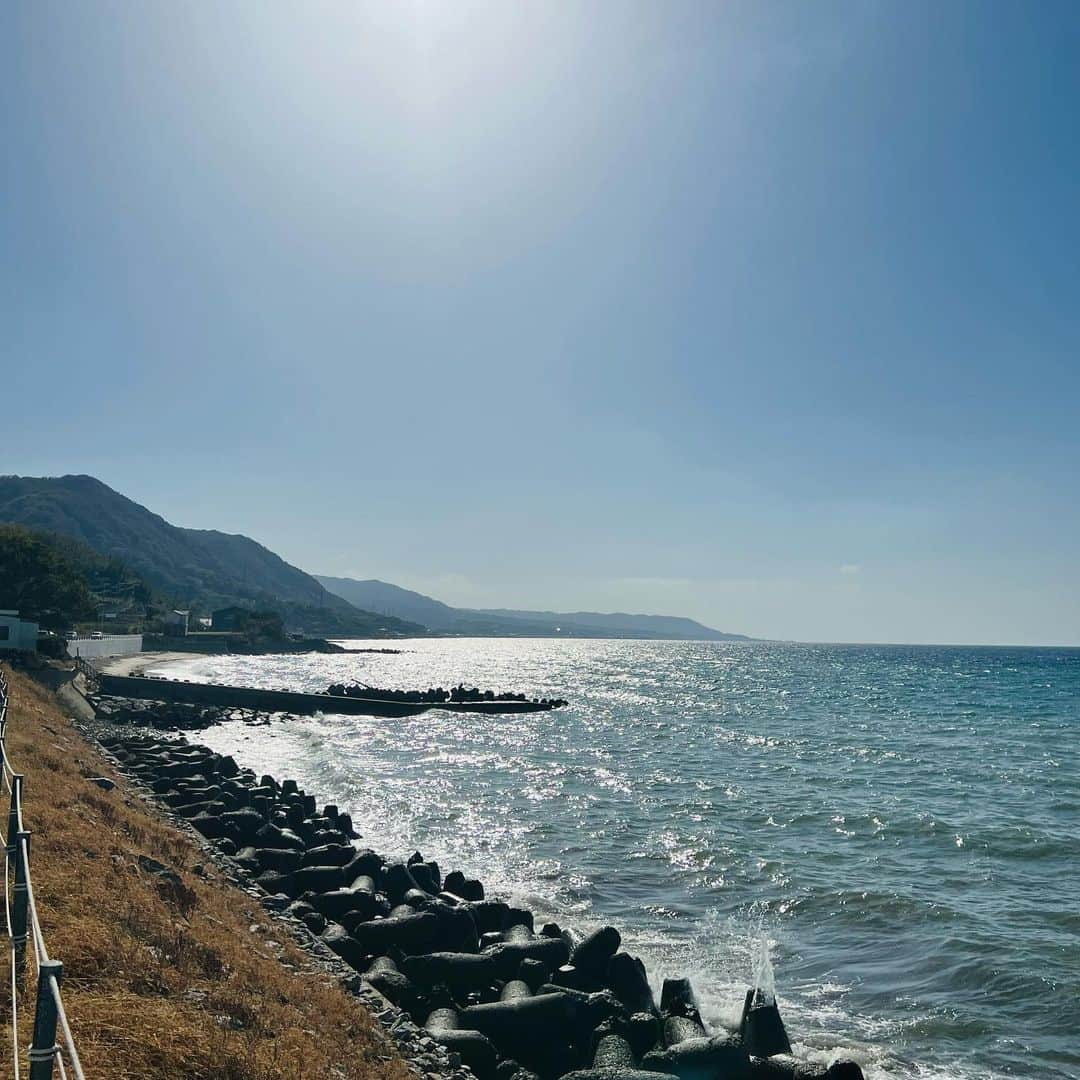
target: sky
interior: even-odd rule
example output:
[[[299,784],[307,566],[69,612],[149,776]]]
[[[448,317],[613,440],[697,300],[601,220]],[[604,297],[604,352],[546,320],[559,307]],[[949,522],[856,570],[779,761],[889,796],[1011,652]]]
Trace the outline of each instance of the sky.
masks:
[[[686,614],[724,631],[798,640],[1080,644],[1080,63],[1080,6],[1067,2],[620,2],[168,3],[14,0],[0,10],[0,397],[4,413],[0,473],[94,475],[177,524],[246,533],[310,572],[388,580],[460,605]]]

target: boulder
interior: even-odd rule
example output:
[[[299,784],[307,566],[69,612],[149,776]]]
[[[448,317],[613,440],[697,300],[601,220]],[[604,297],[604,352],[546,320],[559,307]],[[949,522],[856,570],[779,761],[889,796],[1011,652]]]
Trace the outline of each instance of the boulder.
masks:
[[[671,1080],[667,1074],[647,1071],[636,1066],[633,1050],[628,1041],[616,1034],[608,1034],[600,1039],[594,1055],[592,1068],[579,1070],[567,1074],[564,1080]]]
[[[354,890],[346,888],[339,888],[317,893],[310,897],[310,902],[313,908],[329,918],[339,921],[351,931],[349,916],[353,914],[362,915],[365,908],[370,912],[373,899],[369,894],[359,894]],[[364,921],[362,916],[355,921]],[[373,913],[365,917],[369,918],[373,917]],[[304,872],[300,871],[297,876]]]
[[[237,810],[231,810],[222,815],[232,836],[240,843],[246,845],[254,844],[258,832],[264,823],[261,815],[251,807],[245,807]]]
[[[292,875],[271,869],[263,870],[254,880],[256,884],[270,895],[281,893],[291,896],[295,895],[296,889]]]

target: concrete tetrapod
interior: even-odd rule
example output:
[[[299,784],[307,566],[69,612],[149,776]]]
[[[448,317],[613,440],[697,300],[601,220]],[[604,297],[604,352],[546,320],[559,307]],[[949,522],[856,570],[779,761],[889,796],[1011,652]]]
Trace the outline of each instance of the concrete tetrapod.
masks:
[[[479,1031],[461,1028],[458,1011],[448,1007],[434,1010],[428,1017],[424,1026],[429,1035],[443,1046],[459,1054],[463,1063],[469,1067],[479,1080],[491,1080],[495,1076],[497,1053],[491,1042]]]
[[[482,954],[447,952],[435,952],[407,957],[402,965],[404,971],[419,987],[428,988],[443,985],[453,993],[468,993],[483,990],[495,981],[496,973],[494,963],[490,957]]]
[[[608,960],[606,981],[619,1000],[632,1013],[644,1012],[653,1014],[656,1010],[644,963],[637,957],[625,952],[617,952]]]
[[[300,921],[392,1001],[467,1052],[483,1080],[553,1080],[573,1069],[581,1080],[655,1080],[660,1075],[687,1080],[862,1080],[858,1064],[840,1060],[827,1068],[792,1058],[776,1004],[749,993],[740,1034],[708,1035],[687,979],[666,980],[657,1010],[642,961],[620,950],[620,934],[605,926],[578,940],[552,922],[534,932],[534,916],[528,909],[485,898],[482,883],[456,870],[443,877],[437,864],[415,853],[405,862],[388,861],[374,851],[351,848],[352,823],[332,804],[317,813],[315,800],[293,782],[261,777],[205,749],[147,735],[105,740],[123,766],[208,838],[267,893],[266,904]]]
[[[689,981],[685,979],[665,980],[662,992],[662,1049],[654,1049],[644,1055],[642,1063],[645,1068],[676,1075],[682,1080],[750,1080],[750,1057],[737,1035],[725,1033],[710,1037],[703,1024]]]
[[[500,977],[504,979],[512,977],[518,970],[522,961],[528,959],[540,961],[550,968],[557,968],[566,963],[569,953],[568,946],[562,938],[536,937],[528,926],[515,922],[502,935],[502,940],[485,950],[485,954],[491,956]]]
[[[751,988],[746,994],[740,1022],[740,1037],[750,1053],[756,1057],[768,1057],[780,1054],[790,1054],[792,1048],[774,998],[767,998],[760,989]]]
[[[398,968],[392,958],[385,956],[375,958],[363,977],[389,1000],[411,1014],[423,1004],[424,997],[415,985]]]
[[[621,936],[615,927],[606,926],[595,931],[583,939],[572,951],[568,960],[576,969],[594,977],[598,980],[603,980],[607,974],[609,962],[619,949],[621,942]]]
[[[565,1075],[563,1080],[670,1080],[669,1074],[651,1071],[637,1067],[631,1046],[626,1039],[616,1034],[607,1034],[599,1041],[591,1069],[576,1070]]]
[[[751,1058],[751,1080],[864,1080],[863,1072],[858,1064],[849,1060],[839,1060],[827,1066],[814,1062],[805,1061],[786,1054],[762,1058]]]
[[[569,995],[558,993],[529,996],[515,996],[528,992],[527,984],[519,982],[514,996],[507,1000],[467,1006],[461,1013],[462,1024],[484,1034],[492,1043],[501,1056],[509,1058],[542,1075],[560,1075],[573,1065],[575,1057],[573,1036],[578,1026],[575,1004]]]

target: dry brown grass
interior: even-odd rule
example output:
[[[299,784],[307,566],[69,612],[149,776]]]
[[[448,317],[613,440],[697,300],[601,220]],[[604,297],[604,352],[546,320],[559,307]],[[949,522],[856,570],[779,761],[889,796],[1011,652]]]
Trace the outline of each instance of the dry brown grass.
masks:
[[[24,773],[24,826],[32,832],[31,874],[47,947],[64,965],[63,998],[87,1076],[126,1080],[294,1080],[325,1077],[406,1080],[410,1074],[371,1015],[330,978],[314,969],[305,955],[252,899],[226,881],[189,837],[157,816],[66,720],[51,695],[24,676],[7,672],[11,691],[7,746],[16,768]],[[149,855],[179,874],[186,888],[178,893],[139,867],[138,855]],[[10,1070],[10,1012],[5,991],[0,990],[0,1076]],[[34,995],[28,979],[21,995],[20,1044],[28,1046]],[[117,789],[106,793],[86,779],[103,774],[117,781]]]

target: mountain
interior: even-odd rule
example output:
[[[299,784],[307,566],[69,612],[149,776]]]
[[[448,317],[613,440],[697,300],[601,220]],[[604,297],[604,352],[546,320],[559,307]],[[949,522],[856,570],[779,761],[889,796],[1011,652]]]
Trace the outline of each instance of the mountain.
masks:
[[[544,622],[563,627],[569,626],[605,631],[605,636],[626,636],[665,639],[698,640],[750,640],[747,636],[717,631],[687,617],[620,613],[522,611],[510,609],[479,609],[478,614],[499,618]]]
[[[365,636],[424,633],[423,626],[361,610],[324,588],[316,580],[247,536],[177,527],[89,475],[73,475],[54,478],[0,476],[0,521],[71,537],[103,555],[118,558],[141,577],[180,604],[207,611],[232,604],[279,611],[290,629],[303,628],[307,633],[334,636]]]
[[[367,609],[421,622],[436,632],[475,636],[513,636],[670,639],[675,640],[751,640],[745,636],[716,631],[688,618],[655,615],[607,614],[588,612],[563,613],[501,609],[473,609],[455,608],[423,594],[374,579],[362,581],[314,574],[315,579],[332,592],[354,604]]]
[[[314,580],[330,592],[354,605],[374,612],[390,614],[420,623],[433,630],[444,632],[453,631],[460,620],[462,613],[446,604],[417,592],[377,580],[358,581],[353,579],[314,575]]]

